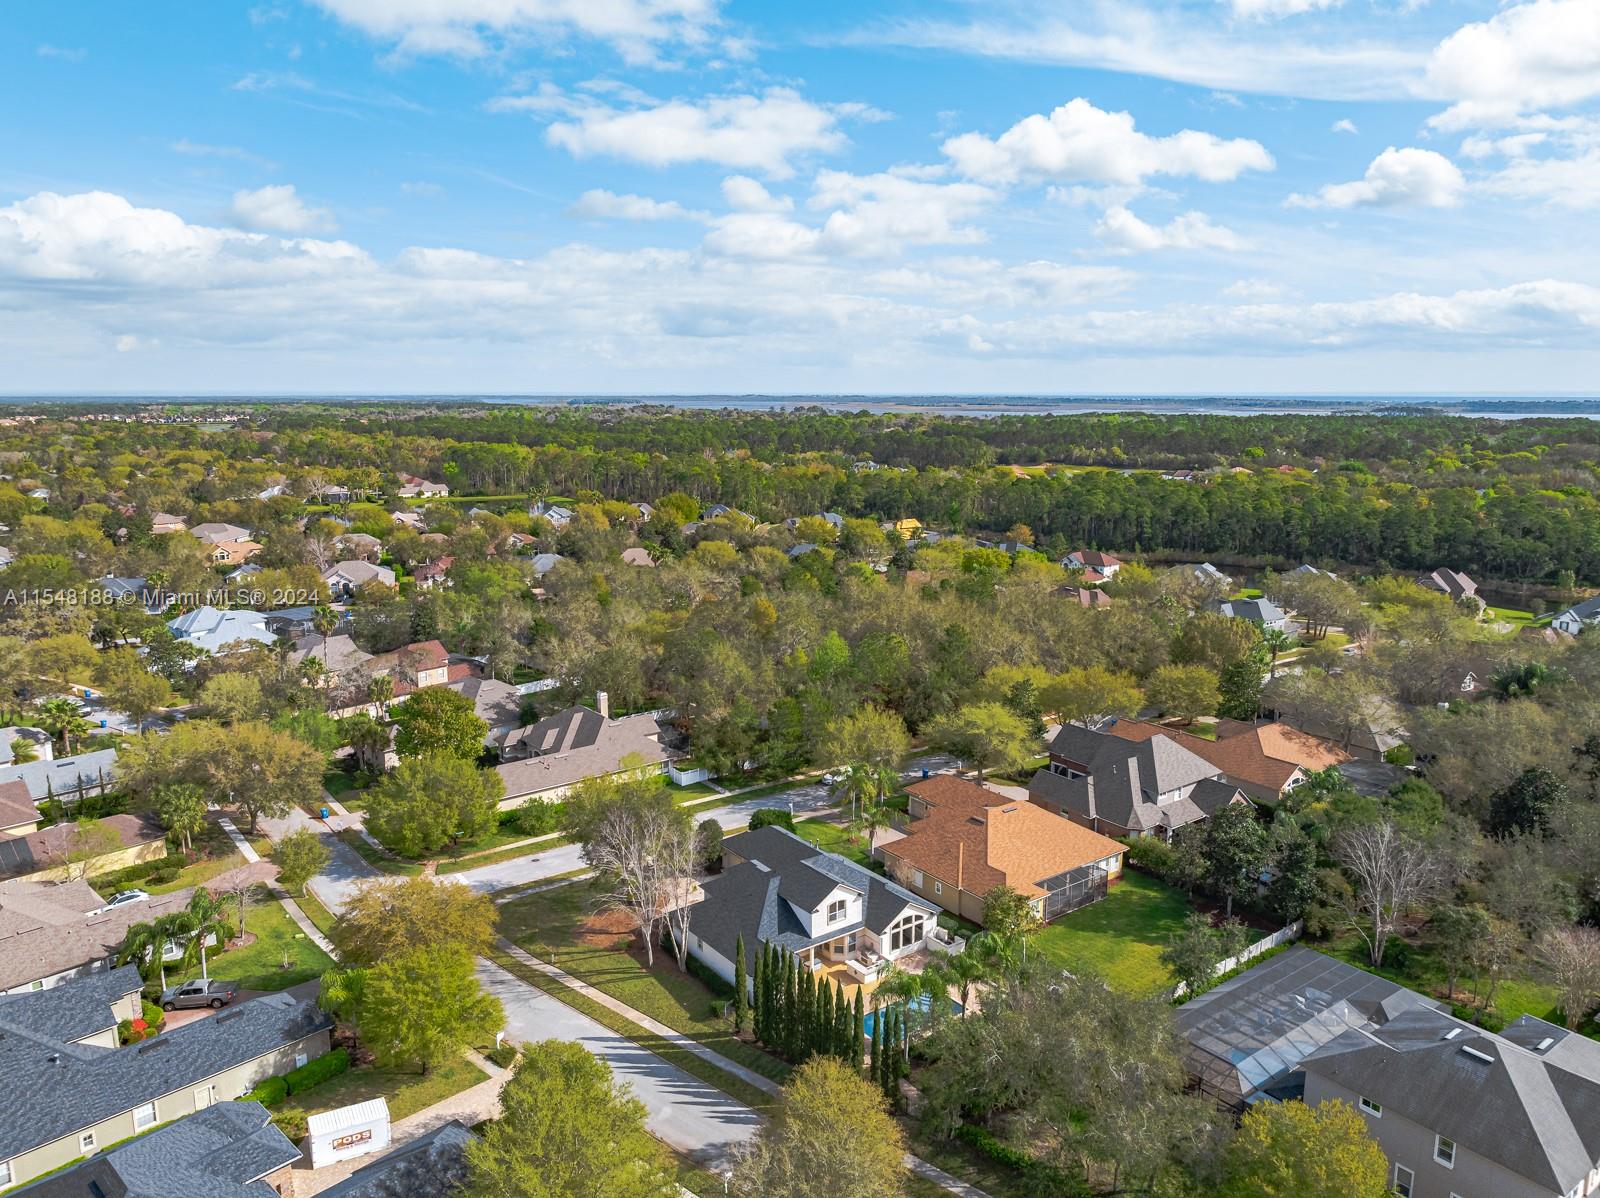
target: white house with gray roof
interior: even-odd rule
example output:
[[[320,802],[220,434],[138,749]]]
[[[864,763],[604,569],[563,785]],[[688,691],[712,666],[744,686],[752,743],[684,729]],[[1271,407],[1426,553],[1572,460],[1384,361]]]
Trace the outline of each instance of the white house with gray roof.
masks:
[[[953,951],[953,943],[940,939],[937,930],[938,908],[896,884],[841,857],[823,851],[783,828],[768,826],[728,838],[723,843],[724,871],[703,881],[703,896],[690,912],[688,951],[726,981],[733,982],[738,942],[742,936],[748,961],[767,943],[797,956],[806,968],[833,975],[839,983],[858,984],[876,982],[892,962],[928,949]]]
[[[1575,636],[1600,622],[1600,596],[1595,596],[1572,606],[1556,614],[1551,621],[1551,628]]]
[[[200,607],[168,621],[168,626],[176,638],[187,642],[215,656],[236,644],[274,645],[278,637],[268,628],[266,616],[262,612],[246,609],[219,609],[208,605]]]

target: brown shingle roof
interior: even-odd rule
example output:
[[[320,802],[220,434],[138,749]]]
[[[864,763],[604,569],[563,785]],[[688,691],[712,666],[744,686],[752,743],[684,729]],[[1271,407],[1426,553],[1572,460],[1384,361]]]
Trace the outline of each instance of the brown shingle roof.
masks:
[[[17,780],[0,783],[0,830],[25,824],[37,822],[39,816],[30,792],[25,783]]]
[[[1315,771],[1350,760],[1349,755],[1331,744],[1282,723],[1257,726],[1231,721],[1218,725],[1218,738],[1215,742],[1179,730],[1140,721],[1121,720],[1109,730],[1116,736],[1132,741],[1142,741],[1158,735],[1168,737],[1233,778],[1281,791],[1299,768]]]

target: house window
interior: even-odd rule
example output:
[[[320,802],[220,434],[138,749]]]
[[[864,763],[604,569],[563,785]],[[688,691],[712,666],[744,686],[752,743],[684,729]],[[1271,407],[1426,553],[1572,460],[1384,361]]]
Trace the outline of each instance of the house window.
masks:
[[[12,1164],[8,1161],[6,1162],[0,1162],[0,1185],[8,1185],[12,1184],[14,1180]]]
[[[81,1133],[80,1138],[80,1152],[85,1153],[93,1151],[95,1147],[96,1141],[94,1132],[90,1131]]]
[[[895,951],[910,947],[923,940],[925,921],[923,915],[911,915],[905,917],[893,926],[890,933],[890,950]]]
[[[296,1052],[295,1059],[295,1067],[300,1068],[307,1064],[308,1060],[308,1056],[304,1051]]]
[[[829,904],[827,920],[830,924],[842,921],[846,917],[847,904],[846,900],[837,900]]]
[[[1376,1117],[1381,1117],[1382,1113],[1382,1106],[1363,1096],[1359,1098],[1359,1106],[1362,1111]]]
[[[155,1102],[151,1101],[135,1109],[133,1117],[135,1131],[143,1130],[153,1125],[157,1119]]]
[[[1394,1167],[1394,1175],[1392,1189],[1399,1198],[1412,1198],[1414,1179],[1413,1171],[1397,1163]]]
[[[934,886],[934,891],[935,895],[942,895],[942,883],[938,881],[935,881]]]
[[[1453,1168],[1456,1152],[1456,1146],[1454,1141],[1440,1135],[1436,1135],[1434,1158],[1436,1162],[1448,1168]]]
[[[41,980],[35,980],[30,984],[30,990],[37,991],[44,989],[44,982]]]

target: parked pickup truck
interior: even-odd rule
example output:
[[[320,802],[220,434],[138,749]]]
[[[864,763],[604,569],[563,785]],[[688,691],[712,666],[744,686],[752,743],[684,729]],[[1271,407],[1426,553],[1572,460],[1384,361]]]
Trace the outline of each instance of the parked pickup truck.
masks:
[[[235,998],[238,988],[235,982],[213,979],[191,981],[165,990],[161,996],[161,1007],[170,1012],[174,1009],[208,1007],[215,1009],[225,1006]]]

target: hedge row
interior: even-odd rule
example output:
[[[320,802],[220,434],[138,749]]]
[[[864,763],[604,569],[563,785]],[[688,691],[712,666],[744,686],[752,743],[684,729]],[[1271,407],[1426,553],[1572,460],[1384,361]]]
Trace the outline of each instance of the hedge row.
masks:
[[[261,1081],[253,1089],[243,1096],[243,1101],[256,1101],[267,1107],[271,1107],[283,1102],[288,1097],[288,1086],[283,1076],[272,1076]]]
[[[348,1071],[350,1063],[348,1049],[337,1048],[322,1056],[314,1059],[284,1076],[288,1094],[292,1095],[300,1093]]]
[[[1072,1177],[1055,1167],[1038,1161],[1022,1151],[1005,1144],[986,1130],[975,1125],[963,1123],[956,1129],[956,1136],[990,1160],[1015,1170],[1041,1183],[1049,1193],[1066,1198],[1076,1198],[1090,1194],[1087,1186],[1079,1179]]]

